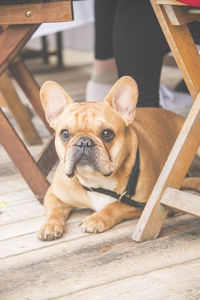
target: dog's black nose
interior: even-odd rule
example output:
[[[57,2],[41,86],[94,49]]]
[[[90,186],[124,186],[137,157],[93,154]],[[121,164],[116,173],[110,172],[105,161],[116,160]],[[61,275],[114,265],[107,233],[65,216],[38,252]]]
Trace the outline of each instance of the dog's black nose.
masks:
[[[81,137],[77,140],[76,145],[77,147],[84,148],[90,148],[95,146],[95,145],[92,139],[86,136],[82,136],[84,137]]]

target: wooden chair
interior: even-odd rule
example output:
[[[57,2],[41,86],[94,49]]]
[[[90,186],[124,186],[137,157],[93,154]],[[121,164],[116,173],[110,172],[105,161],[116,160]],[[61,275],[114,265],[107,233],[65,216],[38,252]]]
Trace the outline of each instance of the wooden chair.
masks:
[[[25,4],[16,4],[17,0],[1,1],[0,8],[0,24],[4,26],[0,36],[0,76],[8,68],[24,91],[37,113],[43,121],[47,128],[52,132],[47,123],[40,103],[39,94],[39,87],[22,60],[14,60],[23,47],[42,22],[70,21],[73,19],[72,4],[70,0],[60,0],[37,1],[29,0],[19,1]],[[3,146],[14,163],[19,170],[38,200],[42,202],[47,189],[49,185],[49,183],[46,177],[57,159],[54,146],[54,137],[52,136],[49,142],[44,148],[37,162],[32,156],[8,120],[0,107],[0,142]]]
[[[150,0],[153,8],[167,40],[178,66],[180,69],[191,95],[195,101],[179,135],[154,188],[146,206],[140,218],[135,231],[132,236],[134,241],[141,242],[157,238],[160,232],[162,226],[168,214],[170,208],[174,209],[200,217],[200,197],[179,190],[185,176],[197,151],[200,144],[199,133],[200,135],[200,57],[198,51],[188,28],[188,22],[199,20],[199,13],[192,14],[188,12],[189,7],[175,0]]]

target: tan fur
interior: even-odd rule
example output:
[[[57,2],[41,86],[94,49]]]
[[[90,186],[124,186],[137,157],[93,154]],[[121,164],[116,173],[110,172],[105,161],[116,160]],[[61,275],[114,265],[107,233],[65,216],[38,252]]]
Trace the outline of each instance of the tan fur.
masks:
[[[108,229],[125,219],[135,218],[141,214],[141,210],[122,203],[115,199],[92,192],[88,192],[83,189],[82,184],[91,187],[100,187],[114,190],[121,195],[125,190],[131,170],[135,162],[137,148],[139,145],[140,155],[140,173],[134,200],[146,202],[157,179],[184,121],[183,118],[171,112],[155,108],[136,108],[138,94],[136,82],[131,77],[121,77],[113,87],[103,103],[73,103],[70,97],[55,82],[46,82],[41,89],[41,98],[47,117],[56,134],[55,143],[60,162],[51,185],[45,197],[45,206],[47,213],[47,221],[40,231],[38,237],[43,240],[48,240],[59,238],[63,233],[65,220],[72,209],[78,207],[87,207],[97,211],[81,222],[84,231],[97,233]],[[78,140],[83,137],[89,137],[95,144],[94,164],[74,164]],[[112,141],[105,142],[101,135],[104,129],[113,129],[115,136]],[[64,128],[70,132],[70,138],[66,143],[61,140],[60,133]],[[186,185],[200,188],[199,180],[191,181]]]

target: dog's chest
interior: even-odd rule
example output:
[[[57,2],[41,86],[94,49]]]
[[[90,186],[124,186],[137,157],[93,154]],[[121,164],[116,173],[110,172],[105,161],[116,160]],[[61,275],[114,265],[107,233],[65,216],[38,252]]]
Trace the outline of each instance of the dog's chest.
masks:
[[[96,192],[90,191],[88,191],[87,194],[90,201],[91,208],[95,210],[95,211],[99,211],[103,209],[107,205],[117,201],[118,200],[110,196]],[[90,177],[86,183],[84,180],[84,179],[78,176],[77,176],[80,183],[84,186],[86,186],[96,188],[100,187],[106,189],[111,190],[115,190],[115,188],[117,184],[117,180],[115,179],[109,180],[103,177],[101,178]],[[90,186],[88,186],[88,182],[90,182]]]
[[[117,199],[113,198],[113,197],[102,194],[95,192],[86,192],[88,193],[88,197],[89,197],[91,201],[92,207],[95,211],[99,211],[103,209],[103,208],[109,204],[110,204],[117,201]]]

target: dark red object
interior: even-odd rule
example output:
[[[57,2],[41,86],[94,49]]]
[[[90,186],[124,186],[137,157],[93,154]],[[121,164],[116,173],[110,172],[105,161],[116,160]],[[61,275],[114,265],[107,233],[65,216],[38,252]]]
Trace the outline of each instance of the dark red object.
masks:
[[[200,7],[200,0],[178,0],[178,1],[186,4],[192,6]]]

